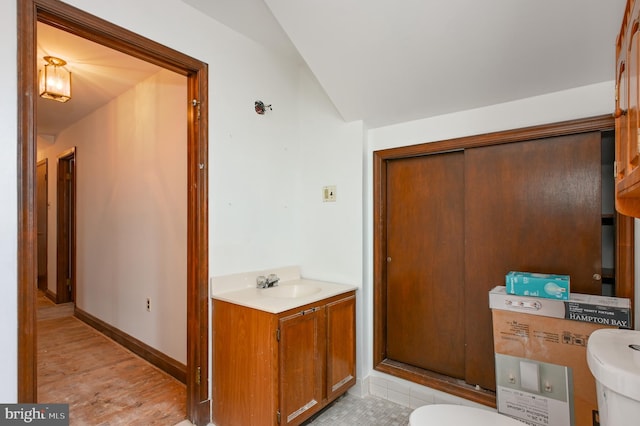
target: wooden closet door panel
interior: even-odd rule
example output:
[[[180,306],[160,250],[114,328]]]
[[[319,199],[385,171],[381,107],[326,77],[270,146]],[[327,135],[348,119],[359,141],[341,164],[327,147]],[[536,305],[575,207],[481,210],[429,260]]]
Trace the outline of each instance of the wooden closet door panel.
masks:
[[[463,188],[464,156],[463,151],[403,159],[389,160],[387,166],[387,358],[459,378],[464,378],[464,307],[463,303],[464,257],[464,192]]]
[[[601,283],[592,279],[593,273],[601,273],[601,197],[600,132],[595,132],[547,139],[469,149],[465,151],[465,222],[466,242],[465,259],[466,376],[467,382],[491,389],[495,389],[495,380],[491,312],[488,306],[488,291],[496,285],[504,285],[505,274],[511,270],[535,272],[567,274],[571,276],[571,292],[601,294]]]

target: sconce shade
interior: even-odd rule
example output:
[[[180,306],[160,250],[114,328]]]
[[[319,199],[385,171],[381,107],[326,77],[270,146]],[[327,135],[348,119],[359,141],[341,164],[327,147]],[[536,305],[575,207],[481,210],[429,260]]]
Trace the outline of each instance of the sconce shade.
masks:
[[[71,73],[63,67],[67,62],[56,57],[46,56],[43,58],[47,62],[42,70],[39,71],[39,95],[43,98],[55,100],[59,102],[67,102],[71,97]]]

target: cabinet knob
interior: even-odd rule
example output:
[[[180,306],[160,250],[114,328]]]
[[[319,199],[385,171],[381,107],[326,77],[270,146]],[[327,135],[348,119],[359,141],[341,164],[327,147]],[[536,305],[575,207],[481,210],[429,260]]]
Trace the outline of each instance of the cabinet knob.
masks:
[[[592,278],[596,281],[600,281],[601,279],[601,275],[597,273],[595,273]]]
[[[390,263],[392,259],[391,257],[387,257],[386,261],[388,262],[386,263]]]

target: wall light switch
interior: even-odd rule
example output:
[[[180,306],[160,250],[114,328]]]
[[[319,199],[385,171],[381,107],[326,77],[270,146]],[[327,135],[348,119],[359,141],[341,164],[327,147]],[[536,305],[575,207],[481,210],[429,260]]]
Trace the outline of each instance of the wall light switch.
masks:
[[[323,202],[335,202],[336,200],[336,188],[335,184],[330,186],[324,186],[323,189]]]
[[[539,365],[536,363],[520,361],[520,370],[521,388],[527,390],[535,392],[540,392]]]

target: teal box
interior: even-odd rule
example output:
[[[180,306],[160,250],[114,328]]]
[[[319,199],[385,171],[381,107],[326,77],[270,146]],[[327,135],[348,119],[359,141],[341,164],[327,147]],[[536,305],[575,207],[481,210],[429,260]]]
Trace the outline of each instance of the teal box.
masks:
[[[505,277],[507,293],[515,295],[526,296],[539,297],[560,300],[569,300],[570,292],[570,277],[567,275],[561,275],[537,273],[511,271]]]

